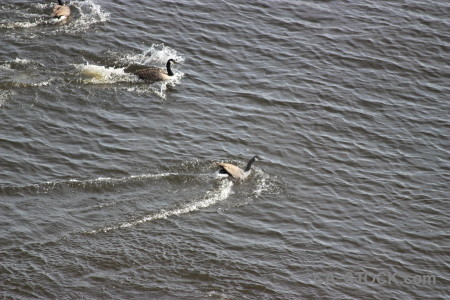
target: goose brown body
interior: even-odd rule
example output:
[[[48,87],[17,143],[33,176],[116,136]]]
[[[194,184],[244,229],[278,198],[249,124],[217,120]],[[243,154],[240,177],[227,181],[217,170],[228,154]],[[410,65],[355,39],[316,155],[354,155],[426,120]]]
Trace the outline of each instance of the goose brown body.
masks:
[[[148,68],[140,70],[134,73],[141,79],[143,79],[147,81],[155,81],[166,80],[170,79],[170,77],[165,70],[161,69],[162,68],[150,67],[152,68]]]
[[[174,74],[171,69],[171,64],[176,62],[172,59],[169,59],[166,64],[166,70],[162,69],[163,68],[151,67],[136,71],[134,74],[138,76],[139,78],[149,82],[153,82],[165,80],[169,80]]]
[[[223,168],[226,172],[227,173],[234,178],[239,179],[243,177],[244,175],[244,171],[240,168],[232,164],[226,163],[222,163],[218,162],[217,165]]]
[[[70,7],[66,5],[63,4],[61,0],[58,0],[58,3],[60,3],[53,8],[53,11],[50,17],[53,18],[67,18],[71,13]]]
[[[224,173],[226,173],[233,178],[242,180],[249,176],[251,172],[251,167],[253,163],[257,160],[261,160],[262,159],[258,156],[253,156],[249,161],[246,166],[245,170],[244,170],[239,167],[232,164],[219,162],[216,164],[222,168],[219,172]]]

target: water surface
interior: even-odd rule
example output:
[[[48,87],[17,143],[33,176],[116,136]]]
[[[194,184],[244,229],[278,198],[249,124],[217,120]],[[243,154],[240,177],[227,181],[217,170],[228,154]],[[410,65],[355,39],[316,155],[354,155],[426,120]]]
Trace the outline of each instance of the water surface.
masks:
[[[449,269],[448,199],[450,133],[448,91],[450,41],[448,36],[450,5],[443,1],[282,1],[242,3],[238,1],[204,3],[197,1],[69,1],[73,14],[67,24],[51,25],[46,18],[53,5],[50,1],[5,1],[0,7],[0,269],[1,295],[5,298],[50,298],[335,299],[448,299]],[[233,181],[215,176],[217,160],[243,166],[256,153],[264,158],[245,182]],[[130,71],[149,66],[163,67],[169,58],[177,60],[173,81],[149,84],[139,80]]]

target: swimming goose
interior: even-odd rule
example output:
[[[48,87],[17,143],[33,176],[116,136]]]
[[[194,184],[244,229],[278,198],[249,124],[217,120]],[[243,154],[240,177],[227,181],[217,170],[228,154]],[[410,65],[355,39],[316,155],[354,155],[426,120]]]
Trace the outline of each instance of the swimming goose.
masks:
[[[64,20],[68,18],[70,16],[71,12],[70,7],[66,5],[63,4],[62,0],[58,0],[58,5],[55,5],[55,6],[51,15],[50,16],[50,17],[55,19],[59,22]]]
[[[166,70],[165,70],[161,68],[153,67],[140,70],[136,71],[134,74],[138,76],[139,78],[149,82],[153,82],[157,81],[166,80],[170,79],[174,74],[171,69],[171,65],[172,63],[176,63],[173,59],[169,59],[166,64]]]
[[[233,177],[234,178],[243,180],[244,179],[250,175],[251,171],[251,167],[254,162],[258,160],[263,160],[258,156],[253,156],[249,161],[244,171],[240,168],[232,164],[226,163],[221,163],[219,162],[216,164],[222,168],[219,172],[219,173],[226,174]]]

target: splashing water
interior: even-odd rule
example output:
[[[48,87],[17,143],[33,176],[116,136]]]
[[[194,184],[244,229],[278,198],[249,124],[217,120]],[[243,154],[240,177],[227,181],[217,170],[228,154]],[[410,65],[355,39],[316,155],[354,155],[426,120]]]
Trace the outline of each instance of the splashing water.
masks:
[[[24,193],[39,194],[66,192],[67,188],[88,193],[92,192],[101,193],[114,187],[119,189],[129,187],[149,181],[158,181],[163,179],[168,182],[176,182],[180,178],[205,176],[211,179],[214,184],[213,188],[208,190],[201,196],[195,196],[189,200],[179,202],[170,204],[166,207],[159,208],[152,211],[139,217],[134,217],[104,225],[93,225],[99,227],[88,230],[79,231],[79,233],[90,234],[94,234],[126,228],[130,228],[150,221],[165,219],[175,216],[179,216],[204,209],[220,203],[217,209],[221,210],[228,207],[236,207],[247,204],[250,199],[256,199],[268,192],[275,192],[277,188],[277,183],[267,174],[256,167],[254,179],[246,183],[239,183],[240,188],[236,191],[232,190],[235,182],[231,180],[224,180],[217,177],[215,173],[201,173],[206,170],[203,167],[192,173],[185,173],[186,168],[192,171],[192,164],[188,166],[183,165],[180,170],[172,170],[167,172],[144,174],[129,175],[117,178],[105,176],[89,179],[73,179],[50,181],[34,184],[19,186],[0,186],[0,194],[13,195],[19,195]],[[100,203],[96,204],[93,208],[102,210],[108,207],[117,205],[117,200],[112,202]],[[223,202],[236,192],[238,197],[225,203]],[[209,170],[209,163],[206,169]],[[248,199],[243,202],[242,199]]]
[[[162,44],[154,44],[148,49],[143,50],[141,53],[124,55],[118,57],[119,62],[128,64],[128,66],[132,64],[145,65],[161,65],[165,66],[168,59],[174,59],[177,63],[181,63],[185,60],[184,56],[179,54],[176,50],[169,47]]]
[[[183,63],[185,59],[183,55],[179,54],[176,50],[162,44],[154,44],[148,49],[144,49],[141,53],[135,54],[136,53],[131,54],[119,55],[117,57],[118,62],[122,64],[127,64],[127,66],[134,65],[148,66],[158,66],[164,69],[168,59],[173,59],[177,62],[177,66]],[[174,70],[174,76],[170,80],[158,82],[154,84],[150,84],[148,88],[150,90],[164,100],[166,97],[166,92],[169,86],[173,87],[181,83],[181,80],[184,74],[178,70]],[[130,88],[129,91],[140,92],[135,88]]]
[[[158,212],[151,214],[145,216],[139,219],[128,222],[124,222],[120,224],[101,228],[96,230],[91,231],[87,231],[84,233],[95,234],[101,232],[106,232],[119,229],[133,227],[143,223],[149,222],[154,220],[165,219],[171,216],[176,216],[200,210],[200,209],[212,206],[218,202],[223,201],[228,198],[232,191],[233,182],[231,181],[225,180],[220,182],[220,186],[216,189],[207,192],[203,198],[186,203],[178,207],[168,209],[164,209]]]
[[[0,9],[1,16],[5,15],[4,20],[0,24],[0,28],[6,29],[29,28],[50,24],[54,25],[54,20],[48,18],[55,4],[56,3],[30,3],[30,7],[23,9],[19,9],[14,5],[6,5]],[[109,18],[109,13],[103,11],[100,5],[94,0],[87,0],[83,1],[75,0],[68,3],[72,10],[72,16],[65,26],[51,26],[52,30],[47,33],[51,34],[55,34],[55,32],[76,33],[85,31],[92,27],[92,25],[106,22]],[[36,37],[36,35],[26,35],[29,37]]]
[[[125,68],[119,68],[107,67],[89,64],[84,64],[80,65],[74,65],[75,67],[82,76],[87,77],[83,81],[84,83],[99,84],[109,84],[121,82],[137,82],[138,78],[133,74],[125,72]]]
[[[42,21],[39,21],[33,20],[31,21],[19,21],[6,23],[0,24],[0,28],[6,29],[23,28],[30,28],[38,26],[40,24],[42,24]]]
[[[2,77],[4,81],[1,83],[11,87],[36,87],[47,86],[51,84],[54,79],[39,71],[44,66],[37,61],[30,59],[17,58],[14,60],[7,61],[0,63],[0,70],[1,72],[0,77]]]
[[[0,93],[0,108],[6,104],[11,97],[13,93],[12,91],[1,90]]]
[[[146,49],[139,53],[119,54],[109,51],[109,55],[115,60],[115,64],[124,65],[126,66],[121,68],[113,67],[108,67],[90,64],[75,65],[79,73],[86,78],[82,82],[93,84],[110,84],[122,82],[135,83],[140,84],[124,87],[127,91],[145,95],[149,92],[156,94],[162,99],[166,99],[166,93],[169,86],[173,87],[181,83],[184,74],[175,68],[174,75],[170,80],[160,81],[154,83],[142,85],[141,83],[146,83],[132,73],[124,71],[132,65],[139,65],[143,68],[154,66],[165,68],[167,60],[171,58],[175,60],[178,66],[184,61],[184,56],[177,53],[176,50],[162,44],[154,44],[148,49]]]
[[[153,174],[148,174],[132,175],[119,178],[104,177],[100,177],[93,179],[72,179],[61,181],[49,181],[42,183],[33,184],[18,186],[0,186],[0,194],[2,193],[11,194],[23,192],[38,193],[45,193],[65,187],[87,189],[95,187],[107,186],[111,186],[119,184],[128,184],[132,182],[138,182],[147,179],[157,179],[174,175],[178,175],[180,174],[165,172],[167,173]]]
[[[92,0],[88,0],[86,1],[71,1],[70,5],[78,8],[79,12],[79,17],[75,18],[68,22],[68,26],[61,26],[59,27],[61,30],[68,31],[72,33],[82,32],[86,31],[91,28],[94,24],[105,23],[109,18],[109,13],[105,12],[101,9],[101,6]]]

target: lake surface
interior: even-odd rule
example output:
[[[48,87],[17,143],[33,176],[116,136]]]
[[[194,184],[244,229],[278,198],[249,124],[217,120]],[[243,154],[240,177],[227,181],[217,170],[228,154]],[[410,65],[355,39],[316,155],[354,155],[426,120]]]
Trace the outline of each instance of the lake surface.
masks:
[[[68,1],[73,13],[66,24],[52,25],[47,18],[55,1],[1,0],[0,15],[0,297],[6,299],[50,298],[68,299],[448,299],[450,282],[450,186],[450,64],[450,3],[446,1],[310,1],[126,1],[82,0]],[[255,163],[253,173],[243,182],[216,176],[216,162],[228,162],[243,167],[254,154],[265,159]],[[131,73],[147,66],[164,67],[169,57],[176,60],[173,80],[148,84]]]

